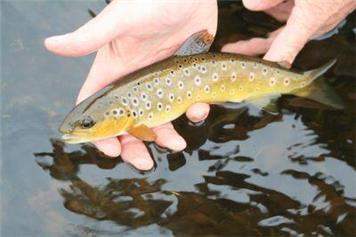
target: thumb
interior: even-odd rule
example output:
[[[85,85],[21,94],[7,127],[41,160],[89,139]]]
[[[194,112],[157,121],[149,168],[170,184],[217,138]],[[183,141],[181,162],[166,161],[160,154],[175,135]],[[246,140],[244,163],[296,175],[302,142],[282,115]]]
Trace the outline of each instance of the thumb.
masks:
[[[123,16],[125,11],[125,4],[117,4],[119,1],[113,1],[97,16],[75,31],[67,34],[55,36],[46,39],[44,43],[47,49],[52,52],[64,56],[83,56],[91,53],[97,50],[105,44],[112,40],[115,37],[127,29],[127,24],[122,24],[125,22],[120,21],[118,17]]]
[[[285,1],[283,0],[243,0],[243,3],[246,8],[252,11],[262,11],[273,7]]]
[[[315,17],[310,14],[308,18],[304,12],[300,8],[294,7],[285,27],[281,31],[272,42],[271,46],[268,51],[264,57],[265,60],[280,62],[284,61],[292,64],[296,56],[301,50],[308,41],[321,26],[323,21],[319,19],[312,19]]]

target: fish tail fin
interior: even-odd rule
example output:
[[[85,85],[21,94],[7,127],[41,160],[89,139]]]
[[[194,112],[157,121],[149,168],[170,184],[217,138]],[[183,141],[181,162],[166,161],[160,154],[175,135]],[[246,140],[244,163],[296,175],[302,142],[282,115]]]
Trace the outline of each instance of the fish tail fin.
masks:
[[[289,94],[295,95],[301,97],[307,98],[320,103],[331,107],[335,109],[344,109],[344,104],[341,98],[337,94],[333,88],[326,82],[325,77],[315,81],[318,78],[328,70],[335,64],[337,60],[333,59],[328,62],[320,67],[315,69],[304,72],[304,76],[312,83],[305,87],[294,90]]]
[[[336,63],[337,59],[333,59],[328,62],[320,67],[304,72],[303,75],[308,78],[312,81],[324,74],[327,71]]]

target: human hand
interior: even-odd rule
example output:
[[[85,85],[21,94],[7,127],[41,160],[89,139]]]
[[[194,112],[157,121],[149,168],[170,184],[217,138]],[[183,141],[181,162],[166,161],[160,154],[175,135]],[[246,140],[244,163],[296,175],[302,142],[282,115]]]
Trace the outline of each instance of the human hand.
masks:
[[[80,91],[77,101],[78,103],[112,82],[131,72],[172,55],[187,38],[194,33],[206,29],[210,34],[215,35],[217,24],[217,5],[216,0],[201,0],[191,1],[173,0],[169,1],[137,0],[125,1],[117,0],[111,2],[100,14],[72,33],[48,38],[44,41],[46,48],[54,53],[64,56],[83,56],[97,51],[96,57],[87,78]],[[95,142],[96,147],[109,156],[115,157],[121,154],[123,160],[142,170],[147,170],[153,168],[153,162],[143,142],[129,135],[124,135],[117,138],[112,138]],[[154,128],[157,138],[155,142],[161,146],[177,151],[184,149],[186,144],[183,138],[174,130],[173,125],[170,123]],[[195,104],[188,109],[187,116],[191,121],[200,121],[207,117],[210,107],[206,104]]]
[[[269,34],[267,38],[254,38],[249,40],[237,42],[225,45],[221,51],[230,52],[252,55],[265,54],[264,59],[277,62],[286,62],[291,65],[296,56],[310,39],[317,37],[331,30],[350,13],[356,8],[356,0],[290,0],[286,1],[282,0],[242,0],[245,7],[254,11],[263,11],[280,21],[287,21],[285,26]]]

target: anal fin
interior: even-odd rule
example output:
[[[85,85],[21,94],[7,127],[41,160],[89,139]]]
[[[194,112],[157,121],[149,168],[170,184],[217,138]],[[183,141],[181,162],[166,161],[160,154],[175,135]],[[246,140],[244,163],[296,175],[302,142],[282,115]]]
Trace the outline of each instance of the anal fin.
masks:
[[[276,100],[280,97],[279,93],[278,95],[268,96],[265,97],[248,100],[247,102],[263,110],[272,114],[278,114],[278,109],[276,105]]]

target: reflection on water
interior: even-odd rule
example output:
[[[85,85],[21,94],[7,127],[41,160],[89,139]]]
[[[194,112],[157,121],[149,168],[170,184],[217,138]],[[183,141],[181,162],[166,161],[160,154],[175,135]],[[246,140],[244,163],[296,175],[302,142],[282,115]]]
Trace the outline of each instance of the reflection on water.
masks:
[[[192,124],[183,116],[174,122],[175,128],[187,139],[188,147],[181,153],[172,153],[150,143],[149,148],[155,159],[156,169],[145,174],[135,170],[120,160],[107,158],[90,145],[66,145],[56,138],[55,130],[60,120],[71,107],[77,90],[89,67],[91,58],[79,59],[60,59],[45,52],[40,45],[43,37],[61,30],[65,31],[75,27],[68,19],[64,25],[58,26],[53,18],[78,16],[78,25],[90,18],[85,9],[100,9],[105,3],[30,3],[4,3],[5,29],[4,47],[11,46],[20,40],[23,45],[22,49],[9,47],[2,55],[5,60],[4,81],[1,88],[3,93],[2,134],[2,205],[2,236],[9,236],[129,236],[167,236],[182,235],[271,236],[304,234],[309,235],[352,235],[356,234],[355,221],[356,207],[355,136],[355,56],[354,36],[352,32],[354,15],[347,23],[340,34],[326,40],[310,43],[297,59],[297,66],[302,69],[312,68],[333,57],[339,57],[338,65],[326,76],[347,107],[342,111],[336,111],[306,99],[285,96],[278,102],[280,114],[274,115],[262,112],[247,104],[235,105],[213,106],[212,112],[204,123]],[[279,25],[262,14],[250,13],[242,10],[240,3],[221,3],[220,30],[215,46],[215,50],[228,41],[253,35],[262,35]],[[25,31],[20,33],[12,26],[16,19],[38,17],[38,12],[56,15],[46,18],[47,23],[38,18],[31,32]],[[49,67],[34,67],[42,57],[48,59],[40,61]],[[15,66],[19,58],[23,59],[23,67]],[[232,21],[239,23],[235,25],[226,23]],[[69,86],[64,80],[74,82]],[[57,88],[52,92],[53,82]]]
[[[113,169],[119,163],[115,160],[98,159],[96,151],[88,146],[83,146],[81,151],[66,153],[63,148],[64,144],[57,140],[52,140],[53,152],[35,154],[38,163],[43,169],[48,170],[53,178],[70,181],[69,187],[60,190],[65,209],[102,221],[108,220],[131,229],[156,224],[168,229],[175,234],[203,234],[250,235],[257,236],[301,233],[331,235],[337,233],[352,234],[354,230],[351,224],[355,214],[355,190],[351,180],[344,180],[350,177],[355,178],[354,170],[342,161],[330,156],[329,144],[315,143],[318,137],[314,131],[305,127],[300,119],[292,115],[274,116],[267,114],[257,117],[250,116],[246,109],[233,109],[215,108],[214,115],[209,117],[205,124],[194,128],[201,139],[192,140],[186,152],[167,155],[161,163],[167,158],[167,168],[171,171],[150,180],[150,174],[144,177],[115,179],[110,177],[98,185],[92,185],[79,177],[78,167],[90,164],[105,169]],[[186,120],[180,119],[177,127],[183,128],[179,132],[188,134],[191,130],[180,126],[187,125]],[[185,175],[172,175],[180,169],[192,169],[181,173],[194,175],[195,179],[191,180]],[[157,169],[165,169],[164,165],[159,164]],[[180,185],[194,186],[184,188]],[[235,136],[238,130],[240,137]],[[196,158],[200,161],[190,161]],[[262,132],[263,128],[268,131]]]

